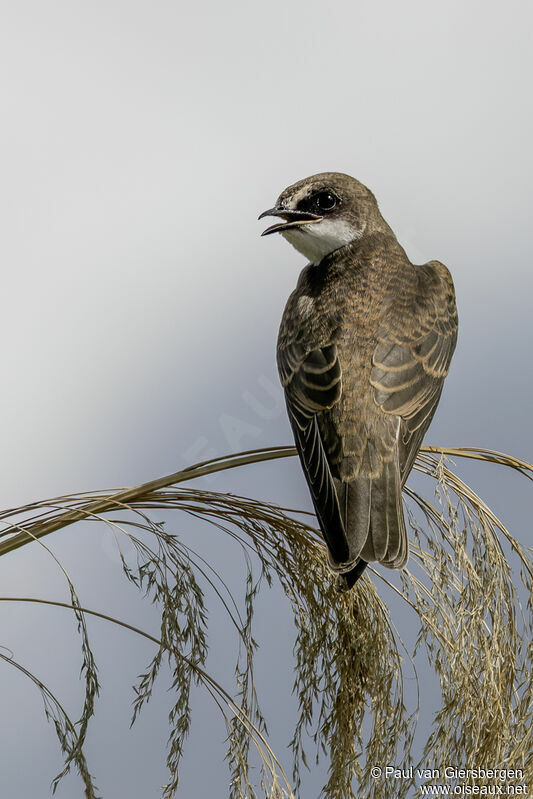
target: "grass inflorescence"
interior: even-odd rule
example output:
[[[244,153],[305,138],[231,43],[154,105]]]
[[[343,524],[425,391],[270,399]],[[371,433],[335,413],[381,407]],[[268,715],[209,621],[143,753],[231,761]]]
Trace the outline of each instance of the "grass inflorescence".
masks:
[[[209,692],[220,709],[226,731],[230,799],[298,797],[303,769],[310,761],[309,745],[316,759],[328,762],[328,777],[321,794],[328,799],[383,799],[391,795],[391,785],[370,775],[375,763],[412,763],[417,713],[404,696],[404,663],[409,656],[393,624],[390,611],[377,589],[382,580],[417,616],[419,627],[417,646],[423,646],[441,687],[441,702],[420,762],[438,768],[449,762],[522,769],[531,777],[531,674],[527,642],[531,639],[531,613],[522,603],[532,587],[532,565],[522,547],[490,509],[452,470],[451,456],[485,461],[511,468],[531,479],[533,466],[510,456],[485,450],[422,448],[416,466],[433,480],[435,491],[430,500],[407,488],[412,557],[399,582],[389,581],[383,571],[370,569],[353,591],[342,591],[327,567],[323,541],[304,515],[259,500],[197,488],[191,481],[214,472],[296,454],[294,448],[282,447],[244,453],[203,463],[133,488],[63,496],[1,512],[0,556],[33,542],[44,546],[44,536],[82,520],[105,521],[118,539],[125,535],[136,551],[134,565],[121,555],[123,573],[160,611],[160,628],[156,635],[82,606],[65,570],[71,603],[5,596],[2,601],[29,601],[72,608],[80,632],[85,693],[80,720],[73,724],[57,699],[30,671],[3,653],[1,659],[22,671],[39,687],[65,756],[65,767],[52,786],[74,765],[80,773],[87,799],[96,799],[97,791],[84,754],[84,741],[98,693],[97,670],[84,618],[90,614],[127,628],[153,642],[156,651],[134,685],[133,723],[150,697],[163,662],[170,667],[172,684],[167,761],[169,777],[162,794],[167,799],[176,795],[182,751],[192,724],[191,689],[195,683]],[[271,744],[254,677],[254,662],[260,651],[253,629],[254,609],[259,592],[276,580],[282,587],[295,622],[294,687],[298,709],[291,741],[293,769],[288,778]],[[240,603],[213,566],[153,517],[163,511],[185,513],[211,524],[238,543],[244,555],[243,597]],[[208,585],[240,641],[235,651],[235,687],[224,689],[207,669],[209,630],[205,590]],[[407,779],[394,786],[394,796],[408,796],[412,786]],[[251,765],[258,760],[262,768],[259,780]]]

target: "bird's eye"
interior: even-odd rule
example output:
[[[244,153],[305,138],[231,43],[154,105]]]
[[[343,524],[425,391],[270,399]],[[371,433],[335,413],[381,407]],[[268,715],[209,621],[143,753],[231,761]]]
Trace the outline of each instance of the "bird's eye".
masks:
[[[318,215],[326,214],[332,212],[340,203],[339,198],[333,192],[326,190],[322,190],[314,193],[304,198],[298,203],[297,210]]]
[[[319,194],[315,195],[314,200],[319,211],[327,213],[332,211],[337,205],[339,201],[335,195],[327,191],[317,193]]]

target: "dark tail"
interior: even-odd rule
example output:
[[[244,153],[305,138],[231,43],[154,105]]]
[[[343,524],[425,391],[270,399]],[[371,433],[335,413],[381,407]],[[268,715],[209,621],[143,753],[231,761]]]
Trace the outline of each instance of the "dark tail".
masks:
[[[389,568],[401,569],[405,565],[408,555],[408,545],[401,498],[401,486],[397,459],[395,457],[383,464],[383,471],[377,478],[359,477],[348,483],[335,482],[337,489],[349,553],[348,561],[358,558],[354,567],[343,575],[348,588],[354,584],[363,572],[368,562],[377,561]]]

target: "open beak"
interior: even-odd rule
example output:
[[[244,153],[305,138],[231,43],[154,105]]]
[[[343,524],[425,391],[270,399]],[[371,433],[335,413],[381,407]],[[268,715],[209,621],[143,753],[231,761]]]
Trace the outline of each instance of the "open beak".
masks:
[[[274,207],[262,213],[257,219],[261,219],[267,216],[276,216],[282,218],[284,222],[274,224],[263,231],[262,236],[268,235],[275,232],[279,232],[299,227],[308,224],[315,223],[320,221],[324,218],[319,215],[302,211],[285,209],[280,207]]]

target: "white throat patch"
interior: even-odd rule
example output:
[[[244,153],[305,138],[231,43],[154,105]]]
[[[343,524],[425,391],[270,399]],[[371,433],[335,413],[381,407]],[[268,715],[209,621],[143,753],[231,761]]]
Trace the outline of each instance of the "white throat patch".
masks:
[[[361,236],[362,231],[356,229],[345,221],[338,219],[330,219],[326,217],[319,222],[304,224],[300,227],[282,231],[283,237],[316,266],[327,255]]]

